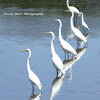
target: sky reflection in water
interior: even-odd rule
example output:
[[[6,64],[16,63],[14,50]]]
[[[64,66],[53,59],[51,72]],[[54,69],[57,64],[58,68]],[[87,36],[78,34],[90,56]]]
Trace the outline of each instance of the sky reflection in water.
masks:
[[[0,61],[0,66],[1,64],[0,71],[0,99],[5,100],[26,100],[30,99],[31,100],[36,98],[34,97],[36,97],[41,100],[50,100],[50,98],[54,100],[64,100],[68,99],[72,100],[76,99],[87,100],[94,99],[98,100],[100,97],[100,78],[99,80],[100,74],[100,65],[99,61],[100,55],[100,46],[98,45],[100,42],[100,27],[99,29],[100,23],[100,16],[99,18],[100,13],[98,10],[99,8],[98,3],[93,3],[97,5],[95,5],[96,12],[94,12],[94,9],[91,9],[91,5],[84,7],[84,6],[88,4],[84,2],[85,3],[78,3],[78,9],[80,6],[80,10],[84,13],[85,20],[88,25],[90,29],[89,35],[88,38],[88,48],[84,47],[83,49],[79,49],[77,50],[78,54],[78,58],[76,59],[64,60],[64,53],[60,46],[59,45],[58,34],[58,30],[59,24],[51,21],[57,18],[61,19],[63,24],[62,31],[63,38],[66,39],[70,29],[70,18],[71,14],[69,13],[64,13],[65,8],[66,10],[66,4],[65,6],[63,2],[61,6],[57,4],[50,9],[48,9],[52,6],[47,7],[46,5],[46,8],[44,3],[44,9],[43,7],[25,8],[25,6],[22,6],[15,3],[9,6],[7,3],[1,3],[0,8],[0,56],[1,54]],[[51,36],[43,34],[45,32],[49,32],[47,31],[52,31],[55,33],[56,37],[54,43],[55,48],[57,53],[64,63],[65,65],[66,75],[57,78],[56,75],[56,71],[52,64],[51,57],[50,46]],[[31,85],[27,77],[26,60],[29,54],[20,52],[21,50],[29,48],[30,48],[32,52],[32,57],[30,61],[30,65],[32,70],[40,78],[41,82],[43,85],[42,94],[38,92],[41,92],[36,88],[35,94],[31,97]],[[41,12],[45,14],[42,16],[3,16],[4,11],[5,12],[32,12],[34,13]],[[71,32],[68,36],[68,41],[76,50],[77,48],[77,43],[72,34]],[[81,23],[80,26],[77,27],[81,29],[82,32],[82,30]],[[76,1],[71,3],[75,5],[76,5]],[[55,85],[56,84],[59,86],[55,87]],[[79,23],[80,23],[80,18],[78,22]],[[90,4],[90,0],[89,1],[88,3]],[[35,5],[31,5],[32,7]]]

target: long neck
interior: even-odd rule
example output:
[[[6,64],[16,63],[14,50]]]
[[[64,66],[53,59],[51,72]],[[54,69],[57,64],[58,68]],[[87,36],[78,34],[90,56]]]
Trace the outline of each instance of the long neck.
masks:
[[[84,18],[82,13],[82,22],[84,22]]]
[[[71,29],[75,28],[73,24],[74,13],[72,11],[72,15],[70,20],[71,28]]]
[[[55,37],[53,33],[52,35],[51,46],[51,51],[52,57],[55,53],[54,44],[53,44]]]
[[[66,1],[67,4],[68,10],[70,6],[69,5],[69,0]]]
[[[31,57],[31,52],[30,50],[29,55],[27,59],[27,68],[28,74],[30,70],[31,72],[29,61]]]
[[[62,25],[61,21],[58,22],[60,23],[59,30],[59,39],[61,42],[62,38],[61,31]]]

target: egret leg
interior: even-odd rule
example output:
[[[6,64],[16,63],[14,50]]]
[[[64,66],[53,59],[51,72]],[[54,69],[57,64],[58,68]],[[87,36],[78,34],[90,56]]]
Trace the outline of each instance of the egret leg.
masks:
[[[74,27],[75,25],[75,15],[74,17]]]
[[[84,33],[85,35],[85,28],[83,26]]]
[[[57,71],[57,77],[58,75],[58,69]]]
[[[74,14],[75,18],[74,16],[74,27],[77,22],[77,18],[76,14]]]
[[[78,48],[78,40],[77,42],[77,50]]]
[[[65,61],[66,59],[66,51],[65,53]]]
[[[77,42],[77,49],[78,49],[80,45],[78,39]]]
[[[67,59],[68,61],[69,56],[68,52],[67,54],[68,58]]]
[[[77,17],[77,16],[75,14],[75,18],[76,18],[75,20],[77,24]]]
[[[32,93],[34,93],[34,86],[32,84]]]

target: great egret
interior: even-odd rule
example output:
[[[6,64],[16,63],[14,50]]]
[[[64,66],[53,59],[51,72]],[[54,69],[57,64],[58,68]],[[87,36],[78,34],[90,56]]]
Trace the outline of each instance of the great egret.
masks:
[[[71,53],[75,56],[77,56],[77,53],[74,49],[68,42],[63,39],[61,33],[62,23],[60,19],[57,19],[52,21],[58,21],[60,25],[59,28],[59,38],[60,44],[65,53],[65,56],[67,51],[67,55],[69,53]],[[68,56],[69,58],[69,55]]]
[[[33,72],[32,71],[30,68],[29,59],[30,61],[31,55],[31,50],[29,49],[25,49],[27,50],[21,50],[24,51],[28,51],[29,53],[29,55],[27,59],[27,67],[28,75],[30,82],[31,82],[33,91],[34,91],[34,85],[36,85],[41,91],[42,86],[40,81],[36,74]]]
[[[69,6],[69,0],[66,1],[68,9],[71,10],[76,14],[80,15],[80,14],[79,10],[75,7],[73,6]]]
[[[52,36],[51,45],[51,49],[52,61],[54,65],[54,67],[55,67],[57,71],[57,76],[58,74],[58,72],[61,71],[63,75],[64,74],[66,73],[63,71],[64,66],[63,63],[55,51],[54,47],[53,42],[55,38],[55,36],[53,32],[51,31],[44,34],[51,34]]]
[[[74,12],[72,10],[68,10],[72,13],[71,19],[70,20],[71,28],[74,34],[77,41],[77,47],[79,45],[78,42],[78,41],[82,41],[87,44],[87,41],[83,34],[76,28],[74,27],[73,22]]]
[[[84,33],[86,28],[88,30],[89,30],[88,25],[85,23],[83,13],[81,11],[80,13],[82,17],[82,25],[84,29]]]
[[[74,22],[75,24],[75,17],[76,19],[76,23],[77,21],[77,16],[76,15],[80,16],[80,12],[77,8],[73,6],[69,6],[69,0],[66,1],[66,2],[68,9],[73,11],[75,15]]]

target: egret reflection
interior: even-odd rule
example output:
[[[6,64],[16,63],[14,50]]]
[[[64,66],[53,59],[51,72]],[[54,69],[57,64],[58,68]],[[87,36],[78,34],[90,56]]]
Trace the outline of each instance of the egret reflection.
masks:
[[[54,100],[53,99],[60,91],[60,89],[64,81],[65,77],[65,75],[61,75],[60,77],[56,76],[56,77],[53,81],[51,88],[50,96],[50,100]]]
[[[69,28],[66,33],[66,41],[70,40],[68,39],[73,39],[74,38],[74,34],[71,28]],[[79,29],[80,30],[81,29],[80,25],[76,24],[75,23],[75,28]]]
[[[34,94],[31,95],[29,99],[30,100],[40,100],[40,99],[42,95],[41,91],[40,93],[36,95]]]
[[[70,75],[66,77],[68,78],[66,79],[72,80],[72,65],[76,62],[76,58],[73,58],[69,60],[64,60],[63,64],[64,62],[64,71],[67,71],[69,68]]]
[[[62,70],[67,71],[69,68],[70,75],[66,77],[68,78],[66,79],[72,80],[72,65],[77,61],[83,56],[87,49],[86,45],[84,48],[80,48],[79,50],[79,48],[76,50],[77,54],[77,58],[74,58],[73,56],[73,58],[69,60],[65,60],[63,61],[64,67],[64,69]]]
[[[85,47],[77,49],[76,51],[78,55],[76,61],[77,61],[83,56],[87,49],[86,45]]]
[[[84,37],[87,39],[89,34],[90,33],[86,33],[85,35],[84,33]],[[82,41],[80,45],[81,47],[82,49],[83,47],[84,41],[83,43]]]

